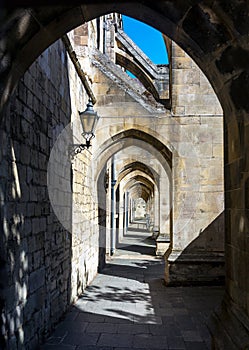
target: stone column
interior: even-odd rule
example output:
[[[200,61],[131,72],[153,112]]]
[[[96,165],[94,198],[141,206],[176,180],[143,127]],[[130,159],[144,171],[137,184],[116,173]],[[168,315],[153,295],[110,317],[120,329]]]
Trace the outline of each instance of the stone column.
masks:
[[[159,210],[160,212],[159,205],[159,194],[158,189],[159,188],[155,187],[154,201],[153,216],[154,225],[153,226],[153,238],[156,239],[158,237],[159,233]]]
[[[111,254],[112,256],[115,252],[116,244],[116,238],[115,240],[116,234],[116,222],[115,218],[116,210],[116,196],[115,189],[116,179],[115,162],[115,158],[113,155],[111,166]]]
[[[125,194],[123,190],[123,187],[120,183],[120,191],[119,208],[119,240],[123,240],[122,239],[124,235],[125,229],[125,209]]]
[[[159,203],[159,234],[156,240],[156,255],[164,255],[168,248],[169,248],[170,240],[170,211],[171,207],[170,194],[170,186],[168,177],[164,176],[161,176],[159,181],[160,185],[159,190],[160,188]]]
[[[153,233],[154,223],[154,196],[152,196],[148,199],[146,209],[146,216],[148,216],[148,220],[147,227],[148,230]]]
[[[236,121],[231,118],[230,122],[225,124],[224,140],[225,142],[225,198],[226,205],[225,218],[226,229],[225,231],[226,285],[225,295],[220,308],[214,311],[210,328],[212,336],[212,348],[216,350],[222,350],[229,349],[233,350],[240,349],[248,349],[249,343],[249,279],[248,275],[249,251],[249,175],[248,167],[249,161],[249,145],[248,132],[249,128],[248,113],[246,116],[237,112],[237,116],[241,122],[239,126]],[[238,90],[238,97],[242,92],[242,90]]]

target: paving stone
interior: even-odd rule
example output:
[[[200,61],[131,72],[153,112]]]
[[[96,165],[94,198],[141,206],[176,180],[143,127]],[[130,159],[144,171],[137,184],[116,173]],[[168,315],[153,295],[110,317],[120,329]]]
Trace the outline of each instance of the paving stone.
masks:
[[[130,350],[130,348],[116,347],[115,346],[114,350]],[[144,348],[136,348],[136,350],[144,350]],[[148,350],[154,350],[152,349],[145,349]]]
[[[157,313],[157,315],[164,316],[173,316],[175,312],[175,310],[167,308],[158,308]]]
[[[177,349],[185,349],[185,345],[183,340],[182,337],[168,337],[168,346],[170,350]]]
[[[76,346],[68,345],[58,344],[60,345],[56,344],[52,345],[53,344],[47,344],[42,346],[41,346],[40,350],[76,350]]]
[[[59,325],[51,336],[54,342],[62,342],[58,344],[49,344],[47,341],[45,350],[53,349],[58,350],[63,350],[63,346],[69,346],[69,350],[85,350],[129,350],[133,349],[140,350],[154,350],[158,349],[171,350],[207,350],[211,346],[209,333],[204,322],[209,316],[218,299],[222,297],[222,288],[215,289],[207,287],[166,287],[161,285],[160,279],[155,279],[156,275],[161,273],[161,266],[157,262],[146,260],[137,259],[114,258],[96,278],[81,299],[76,302],[71,312],[67,314],[64,321]],[[147,274],[151,279],[146,283],[135,280],[139,275],[144,281],[144,273],[148,267],[155,267],[154,274]],[[205,304],[205,300],[208,300],[208,309]],[[215,296],[212,304],[213,292]],[[139,273],[135,272],[139,268]]]
[[[203,342],[185,342],[186,350],[207,350],[211,348],[212,347],[207,347],[205,343]]]
[[[70,345],[76,345],[74,346],[83,345],[96,345],[99,338],[99,334],[97,333],[92,334],[94,333],[89,334],[78,332],[71,332],[67,334],[63,340],[63,344]]]
[[[149,333],[149,326],[145,324],[137,325],[139,324],[120,324],[122,325],[118,325],[118,333],[131,334]]]
[[[156,349],[167,349],[167,337],[158,335],[157,336],[153,336],[149,334],[140,334],[134,336],[133,347],[135,348],[139,348],[139,347],[147,349],[153,348]]]
[[[78,322],[80,321],[73,322],[69,322],[63,321],[65,322],[61,322],[56,328],[53,334],[56,337],[63,337],[69,333],[72,332],[78,332],[83,333],[86,329],[89,323],[85,322]]]
[[[149,332],[153,335],[166,335],[166,331],[165,327],[166,329],[165,325],[149,325]]]
[[[83,346],[85,345],[77,347],[77,350],[113,350],[113,347],[105,347],[89,346]]]
[[[132,347],[132,343],[133,337],[132,335],[122,334],[108,334],[102,333],[104,334],[101,334],[98,342],[98,346],[102,346],[121,347],[127,347],[131,349]]]
[[[110,333],[114,334],[117,333],[118,326],[117,324],[105,323],[95,323],[91,322],[93,323],[89,323],[86,329],[85,328],[86,333]]]
[[[184,331],[182,329],[181,333],[184,340],[184,341],[197,342],[202,342],[202,338],[199,332],[197,331],[192,330]]]
[[[95,314],[84,313],[80,313],[75,320],[77,322],[88,322],[101,323],[105,321],[105,317],[101,315]]]
[[[144,318],[139,320],[137,320],[137,323],[155,324],[159,324],[158,325],[162,324],[162,320],[160,316],[147,316],[146,318],[146,322]]]
[[[191,330],[195,329],[195,324],[194,324],[190,315],[179,315],[175,316],[176,325],[177,323],[179,327],[179,328],[183,330]]]
[[[47,341],[48,344],[52,344],[52,345],[61,343],[62,339],[62,337],[59,337],[54,334],[54,336],[50,337]]]
[[[105,317],[105,321],[106,323],[115,324],[126,324],[130,322],[130,324],[134,324],[133,320],[128,320],[124,318],[117,318],[109,317]]]

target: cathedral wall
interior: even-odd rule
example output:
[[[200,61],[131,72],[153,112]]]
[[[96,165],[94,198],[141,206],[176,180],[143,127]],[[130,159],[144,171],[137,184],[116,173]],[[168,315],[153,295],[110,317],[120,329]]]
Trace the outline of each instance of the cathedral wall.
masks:
[[[72,129],[69,124],[77,115],[79,110],[85,109],[87,98],[76,73],[67,56],[63,43],[59,40],[39,57],[22,78],[5,111],[5,116],[1,121],[0,139],[2,144],[0,149],[1,207],[1,214],[4,229],[1,243],[4,259],[1,263],[4,269],[1,278],[1,286],[4,291],[5,301],[3,305],[3,332],[7,341],[6,346],[13,350],[18,348],[33,349],[47,335],[69,306],[90,282],[97,272],[98,256],[98,238],[95,225],[91,224],[96,219],[96,210],[91,188],[91,173],[87,172],[92,155],[88,152],[78,156],[72,161],[67,152],[75,141],[72,137]]]

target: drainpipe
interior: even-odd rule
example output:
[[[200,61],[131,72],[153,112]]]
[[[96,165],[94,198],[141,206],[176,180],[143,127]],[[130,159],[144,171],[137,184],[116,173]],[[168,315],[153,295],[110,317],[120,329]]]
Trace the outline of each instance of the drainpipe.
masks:
[[[115,160],[114,156],[113,158],[112,156],[111,171],[111,254],[112,256],[115,252],[115,246],[116,238],[115,240],[116,226],[115,214],[116,208],[115,187],[116,181],[115,161]]]

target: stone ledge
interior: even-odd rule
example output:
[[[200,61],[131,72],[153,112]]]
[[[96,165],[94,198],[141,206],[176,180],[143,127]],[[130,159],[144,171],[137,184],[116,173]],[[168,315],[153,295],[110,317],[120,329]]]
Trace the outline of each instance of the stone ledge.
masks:
[[[169,263],[173,263],[177,261],[179,263],[185,264],[193,262],[197,263],[201,263],[205,262],[208,263],[210,262],[211,263],[215,262],[224,263],[225,259],[224,257],[224,253],[215,254],[211,253],[210,254],[204,253],[199,253],[187,254],[183,253],[176,258],[173,256],[171,259],[171,255],[168,260]]]
[[[156,239],[156,255],[159,256],[164,256],[165,254],[168,250],[170,246],[170,236],[168,235],[160,235],[160,233]]]
[[[182,256],[175,257],[170,255],[166,262],[165,269],[165,283],[168,285],[207,285],[223,285],[225,280],[225,265],[224,256],[221,254],[194,253],[192,254],[182,254]]]

